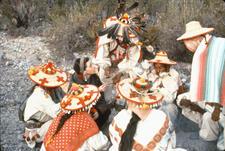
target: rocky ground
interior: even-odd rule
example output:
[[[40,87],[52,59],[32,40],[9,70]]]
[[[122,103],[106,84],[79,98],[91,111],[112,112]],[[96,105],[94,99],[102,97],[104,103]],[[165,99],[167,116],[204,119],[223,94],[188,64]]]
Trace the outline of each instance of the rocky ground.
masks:
[[[1,119],[0,128],[1,139],[0,144],[0,150],[14,151],[15,150],[22,150],[20,151],[30,150],[26,145],[22,138],[23,131],[24,127],[22,122],[19,121],[18,116],[18,108],[21,103],[24,99],[29,89],[32,85],[32,83],[27,77],[27,69],[32,65],[37,65],[49,59],[56,61],[58,65],[63,65],[67,69],[71,67],[73,61],[72,57],[68,60],[65,58],[60,56],[60,57],[55,56],[48,46],[47,40],[45,38],[37,36],[17,37],[13,37],[4,32],[0,32],[0,82],[0,115]],[[178,121],[178,125],[176,129],[178,138],[177,137],[177,142],[179,147],[184,147],[191,151],[198,151],[202,150],[207,151],[215,151],[215,142],[205,142],[199,139],[196,131],[198,130],[197,126],[186,119],[184,117],[180,116]],[[185,63],[179,63],[176,67],[179,71],[183,79],[187,79],[187,83],[190,79],[190,65]]]

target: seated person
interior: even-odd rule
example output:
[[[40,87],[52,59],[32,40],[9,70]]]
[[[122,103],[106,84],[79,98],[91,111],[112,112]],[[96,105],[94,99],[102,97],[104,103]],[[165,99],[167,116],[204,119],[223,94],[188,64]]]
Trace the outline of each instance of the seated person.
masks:
[[[70,90],[61,101],[60,105],[62,109],[61,113],[55,118],[50,126],[48,131],[46,135],[42,146],[40,151],[58,151],[62,150],[75,151],[86,151],[102,150],[107,149],[109,143],[107,137],[99,130],[97,125],[88,112],[90,112],[90,108],[95,104],[99,97],[100,93],[97,87],[93,85],[83,85],[83,86],[73,83]]]
[[[93,66],[92,65],[89,58],[87,57],[82,57],[84,58],[79,58],[75,60],[74,67],[73,65],[74,72],[71,77],[69,87],[70,87],[72,83],[83,84],[91,84],[97,86],[101,92],[101,97],[100,97],[98,102],[97,103],[94,107],[96,110],[92,110],[94,114],[93,113],[93,117],[96,121],[99,127],[101,128],[107,120],[111,112],[111,110],[110,110],[112,105],[111,104],[107,104],[105,100],[104,92],[106,85],[102,84],[97,74],[97,69]]]
[[[170,150],[175,150],[173,145],[175,145],[172,136],[171,124],[167,115],[163,112],[159,110],[154,109],[159,105],[161,100],[163,96],[158,92],[154,93],[148,93],[149,87],[149,82],[150,81],[138,78],[134,80],[127,79],[122,80],[118,85],[117,89],[120,95],[126,100],[129,109],[123,109],[114,117],[113,121],[110,125],[109,129],[110,137],[112,144],[110,151],[129,151],[144,150],[159,151]]]
[[[179,88],[180,85],[181,87],[181,81],[178,73],[175,69],[171,68],[171,65],[173,65],[177,63],[169,59],[166,52],[164,51],[159,51],[156,55],[154,59],[148,61],[151,63],[153,63],[153,65],[154,69],[148,74],[148,79],[151,81],[153,81],[153,85],[151,89],[151,90],[155,91],[156,90],[164,96],[162,104],[160,108],[160,109],[166,113],[172,122],[174,124],[178,114],[178,110],[175,104],[173,103],[177,95],[177,92]]]
[[[200,129],[199,134],[200,137],[206,141],[213,141],[218,140],[217,145],[218,149],[223,150],[224,148],[224,138],[225,132],[224,134],[225,118],[225,107],[219,104],[220,103],[206,102],[201,101],[199,102],[193,102],[191,101],[190,92],[188,92],[182,94],[178,96],[177,101],[178,106],[182,109],[182,114],[189,119],[194,122],[197,123]]]
[[[29,77],[35,84],[30,93],[27,99],[24,103],[23,110],[22,108],[23,119],[22,119],[25,123],[25,129],[24,138],[30,148],[35,147],[36,142],[40,142],[43,140],[44,136],[48,129],[48,128],[52,121],[52,119],[56,117],[60,110],[59,103],[63,97],[64,93],[60,87],[60,85],[64,84],[67,80],[67,74],[59,69],[58,70],[52,62],[48,62],[42,66],[31,67],[28,72]]]

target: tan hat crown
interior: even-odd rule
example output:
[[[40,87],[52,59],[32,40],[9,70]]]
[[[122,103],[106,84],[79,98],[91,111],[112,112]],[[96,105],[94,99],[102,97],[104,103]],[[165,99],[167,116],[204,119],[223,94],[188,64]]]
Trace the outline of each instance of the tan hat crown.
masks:
[[[160,51],[156,53],[156,55],[154,59],[149,60],[150,63],[158,63],[172,65],[176,64],[176,62],[172,60],[169,59],[166,51],[162,50],[160,50]]]
[[[186,32],[190,32],[200,30],[198,29],[202,29],[202,27],[200,23],[201,22],[196,21],[192,21],[186,24]]]

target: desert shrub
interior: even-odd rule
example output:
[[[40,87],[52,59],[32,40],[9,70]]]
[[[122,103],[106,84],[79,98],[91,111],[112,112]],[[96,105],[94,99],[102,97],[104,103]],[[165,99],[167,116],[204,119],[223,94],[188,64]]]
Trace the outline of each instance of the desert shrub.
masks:
[[[105,1],[100,1],[96,0],[88,1],[77,0],[72,3],[68,1],[64,2],[60,2],[60,5],[56,5],[51,9],[49,13],[49,17],[53,24],[53,27],[48,34],[53,44],[56,46],[57,50],[65,53],[85,50],[88,49],[94,49],[95,45],[95,40],[97,35],[97,31],[101,28],[102,20],[108,15],[101,15],[107,7],[105,7],[104,3],[109,4]]]
[[[41,19],[39,18],[45,18],[47,13],[47,10],[48,6],[46,0],[4,0],[0,2],[1,5],[0,6],[1,12],[4,17],[9,19],[11,24],[10,24],[12,28],[15,26],[17,27],[21,27],[28,28],[34,22],[38,22],[36,21]]]

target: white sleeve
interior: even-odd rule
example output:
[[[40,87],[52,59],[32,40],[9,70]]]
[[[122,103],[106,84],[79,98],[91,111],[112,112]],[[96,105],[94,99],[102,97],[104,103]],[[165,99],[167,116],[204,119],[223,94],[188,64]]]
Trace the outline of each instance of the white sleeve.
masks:
[[[94,150],[107,150],[109,146],[110,143],[109,142],[107,137],[100,131],[100,132],[91,137],[87,140],[86,141],[85,143],[87,144],[88,148],[90,148],[91,151],[91,149]]]
[[[159,88],[160,94],[161,92],[164,96],[164,101],[168,102],[166,103],[171,103],[175,100],[177,93],[178,87],[177,83],[172,77],[168,76],[166,76],[166,77],[162,79],[162,81],[163,87],[161,88]]]
[[[36,107],[38,110],[43,112],[47,114],[53,118],[55,118],[58,114],[60,111],[60,103],[54,103],[52,99],[49,95],[47,97],[44,93],[44,91],[39,89],[37,92],[35,98],[36,96],[35,101]]]
[[[60,111],[60,103],[57,103],[57,104],[52,101],[47,101],[43,103],[39,106],[38,107],[39,110],[47,114],[53,118],[57,117],[57,116]]]

